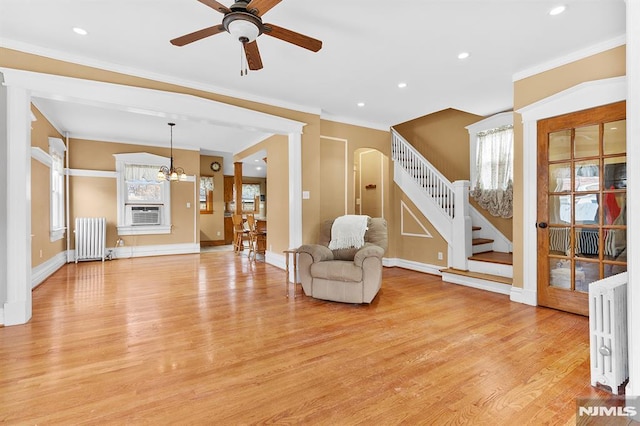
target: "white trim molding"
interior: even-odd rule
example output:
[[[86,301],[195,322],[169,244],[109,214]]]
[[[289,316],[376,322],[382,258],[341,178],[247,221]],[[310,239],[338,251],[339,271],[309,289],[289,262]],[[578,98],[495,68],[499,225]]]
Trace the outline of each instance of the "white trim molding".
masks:
[[[433,238],[433,235],[429,232],[421,221],[417,217],[414,213],[405,202],[401,200],[400,203],[401,210],[400,219],[401,220],[400,227],[400,232],[402,236],[407,236],[423,238]],[[424,233],[420,234],[405,232],[404,228],[405,218],[405,210],[419,226]]]
[[[629,382],[626,388],[626,394],[630,397],[640,395],[640,278],[640,221],[636,214],[627,215],[627,237],[629,258],[627,268],[629,279],[628,290],[628,330]],[[634,0],[626,0],[627,20],[626,70],[628,86],[627,113],[627,163],[635,165],[640,164],[640,1]],[[628,189],[627,196],[627,211],[640,211],[640,167],[627,167],[627,174]],[[640,412],[634,416],[634,420],[640,421]]]
[[[143,257],[167,255],[194,254],[200,253],[200,245],[196,243],[184,243],[182,244],[148,245],[140,246],[126,246],[114,248],[107,248],[107,253],[112,252],[113,256],[113,260],[139,257]]]
[[[67,263],[67,251],[62,251],[46,261],[32,268],[31,279],[31,285],[32,289],[40,284],[59,269]]]
[[[527,260],[523,263],[523,288],[516,291],[512,289],[511,300],[532,305],[537,305],[537,262],[531,260],[537,259],[537,231],[535,225],[537,221],[537,124],[539,120],[625,100],[627,95],[626,77],[615,77],[606,79],[582,83],[522,108],[517,111],[522,116],[523,128],[523,173],[522,177],[524,198],[523,219],[523,250],[522,257]]]

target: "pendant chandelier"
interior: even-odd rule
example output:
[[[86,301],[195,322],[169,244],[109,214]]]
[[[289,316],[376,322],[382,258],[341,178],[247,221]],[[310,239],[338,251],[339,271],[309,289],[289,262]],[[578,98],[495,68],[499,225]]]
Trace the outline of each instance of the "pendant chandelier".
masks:
[[[173,130],[173,126],[175,126],[175,123],[167,123],[170,127],[170,167],[165,166],[161,166],[158,172],[157,177],[157,181],[183,181],[187,180],[187,175],[182,167],[174,167],[172,149]]]

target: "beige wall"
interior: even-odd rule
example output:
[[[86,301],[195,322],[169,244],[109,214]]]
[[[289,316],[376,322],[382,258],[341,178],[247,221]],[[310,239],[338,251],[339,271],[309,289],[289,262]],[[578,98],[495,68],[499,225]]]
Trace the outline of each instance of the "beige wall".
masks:
[[[396,219],[390,226],[391,233],[395,236],[396,245],[394,257],[405,260],[439,266],[446,269],[448,260],[448,244],[431,224],[420,212],[420,211],[406,195],[394,184],[393,204],[397,210]],[[438,260],[438,253],[442,253],[444,259]],[[423,226],[431,237],[427,236],[422,228]],[[419,236],[408,234],[418,234]]]
[[[322,201],[320,208],[320,220],[322,221],[335,218],[344,215],[348,213],[348,206],[345,204],[347,199],[347,189],[348,179],[346,175],[350,170],[348,162],[347,153],[348,141],[340,139],[332,139],[321,136],[320,143],[320,176],[322,183],[320,190],[320,197]]]
[[[289,172],[288,137],[283,135],[275,135],[234,156],[234,161],[240,161],[244,158],[262,150],[266,151],[267,165],[266,190],[267,240],[267,249],[275,253],[280,253],[289,248]]]
[[[384,162],[384,157],[379,150],[365,149],[357,149],[354,156],[355,192],[356,201],[355,206],[355,212],[373,217],[381,217],[383,207],[382,202],[385,196],[384,192],[390,192],[385,188],[383,180]]]
[[[73,226],[74,217],[107,217],[107,247],[113,247],[117,238],[117,186],[115,178],[75,176],[70,179],[70,215]],[[199,212],[196,189],[196,182],[171,182],[171,215],[172,229],[170,234],[162,235],[130,235],[121,237],[127,246],[162,245],[200,242],[196,231],[199,226]],[[115,171],[115,154],[145,152],[166,157],[170,156],[169,148],[153,147],[119,143],[74,139],[70,139],[68,149],[70,168],[99,171]],[[199,152],[186,150],[173,149],[174,163],[184,168],[188,175],[198,174],[200,166]],[[72,240],[71,247],[75,246]]]
[[[393,220],[390,200],[392,173],[392,163],[390,159],[390,131],[377,130],[328,120],[321,120],[321,129],[320,144],[325,147],[318,151],[318,155],[308,160],[315,164],[318,170],[325,168],[323,154],[325,159],[331,154],[331,170],[318,174],[314,177],[317,182],[321,182],[324,187],[319,191],[321,204],[332,207],[319,207],[317,215],[320,219],[314,224],[312,237],[304,242],[316,242],[319,229],[319,224],[322,220],[335,213],[344,211],[346,190],[346,198],[347,214],[356,214],[355,204],[356,194],[355,174],[353,170],[355,163],[356,152],[362,149],[374,149],[380,151],[384,157],[383,164],[384,208],[382,214],[390,224]],[[303,173],[307,176],[312,177],[306,170],[307,164],[303,162]],[[336,187],[326,184],[327,180],[334,183]],[[395,237],[390,233],[388,238],[391,240]],[[346,183],[342,186],[336,186],[341,184],[346,178]],[[344,146],[346,142],[346,162]],[[307,190],[305,186],[303,178],[303,190]],[[391,253],[391,248],[387,252],[388,257]],[[341,182],[332,182],[337,179]],[[311,199],[315,195],[311,193]],[[329,172],[333,176],[328,176]]]
[[[200,163],[199,176],[212,176],[214,180],[213,201],[213,214],[200,214],[199,229],[200,241],[217,241],[224,240],[224,213],[225,209],[224,202],[224,176],[222,171],[224,166],[222,157],[218,156],[210,156],[202,155],[200,158]],[[210,164],[215,161],[221,164],[222,168],[220,172],[213,172],[210,167]]]
[[[50,168],[36,160],[31,159],[31,189],[32,211],[31,219],[32,245],[31,261],[33,267],[37,266],[66,250],[66,237],[50,243]],[[31,143],[32,147],[37,147],[49,154],[48,137],[55,137],[64,140],[62,136],[40,112],[33,105],[31,109],[37,120],[32,122]]]
[[[626,75],[625,45],[526,78],[514,82],[514,111],[532,103],[548,97],[584,82]],[[522,229],[526,226],[531,226],[535,224],[524,224],[522,220],[524,208],[523,179],[521,173],[523,169],[523,131],[522,120],[520,114],[514,114],[514,210],[513,225],[514,273],[513,286],[522,287],[523,279],[523,263],[528,260],[523,258],[523,242]]]

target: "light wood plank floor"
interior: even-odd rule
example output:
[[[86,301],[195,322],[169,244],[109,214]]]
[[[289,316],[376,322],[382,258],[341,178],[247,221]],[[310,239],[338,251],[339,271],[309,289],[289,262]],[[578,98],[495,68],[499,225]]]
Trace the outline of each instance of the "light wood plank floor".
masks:
[[[510,302],[505,296],[445,283],[437,277],[397,268],[385,269],[382,291],[370,306],[326,302],[302,296],[285,298],[284,271],[228,252],[213,252],[202,254],[68,264],[33,291],[33,318],[27,325],[0,328],[0,422],[11,424],[248,424],[259,423],[340,425],[353,424],[387,425],[398,424],[572,424],[575,420],[575,398],[602,396],[603,392],[589,386],[588,318]]]

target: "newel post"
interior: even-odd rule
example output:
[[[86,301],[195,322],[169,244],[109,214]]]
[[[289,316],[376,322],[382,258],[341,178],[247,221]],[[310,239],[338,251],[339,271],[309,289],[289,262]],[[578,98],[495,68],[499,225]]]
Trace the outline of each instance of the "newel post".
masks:
[[[470,182],[466,180],[461,180],[453,182],[454,190],[454,215],[453,222],[451,251],[449,259],[449,266],[461,270],[467,270],[467,262],[468,258],[472,253],[472,223],[469,211],[469,196]]]

